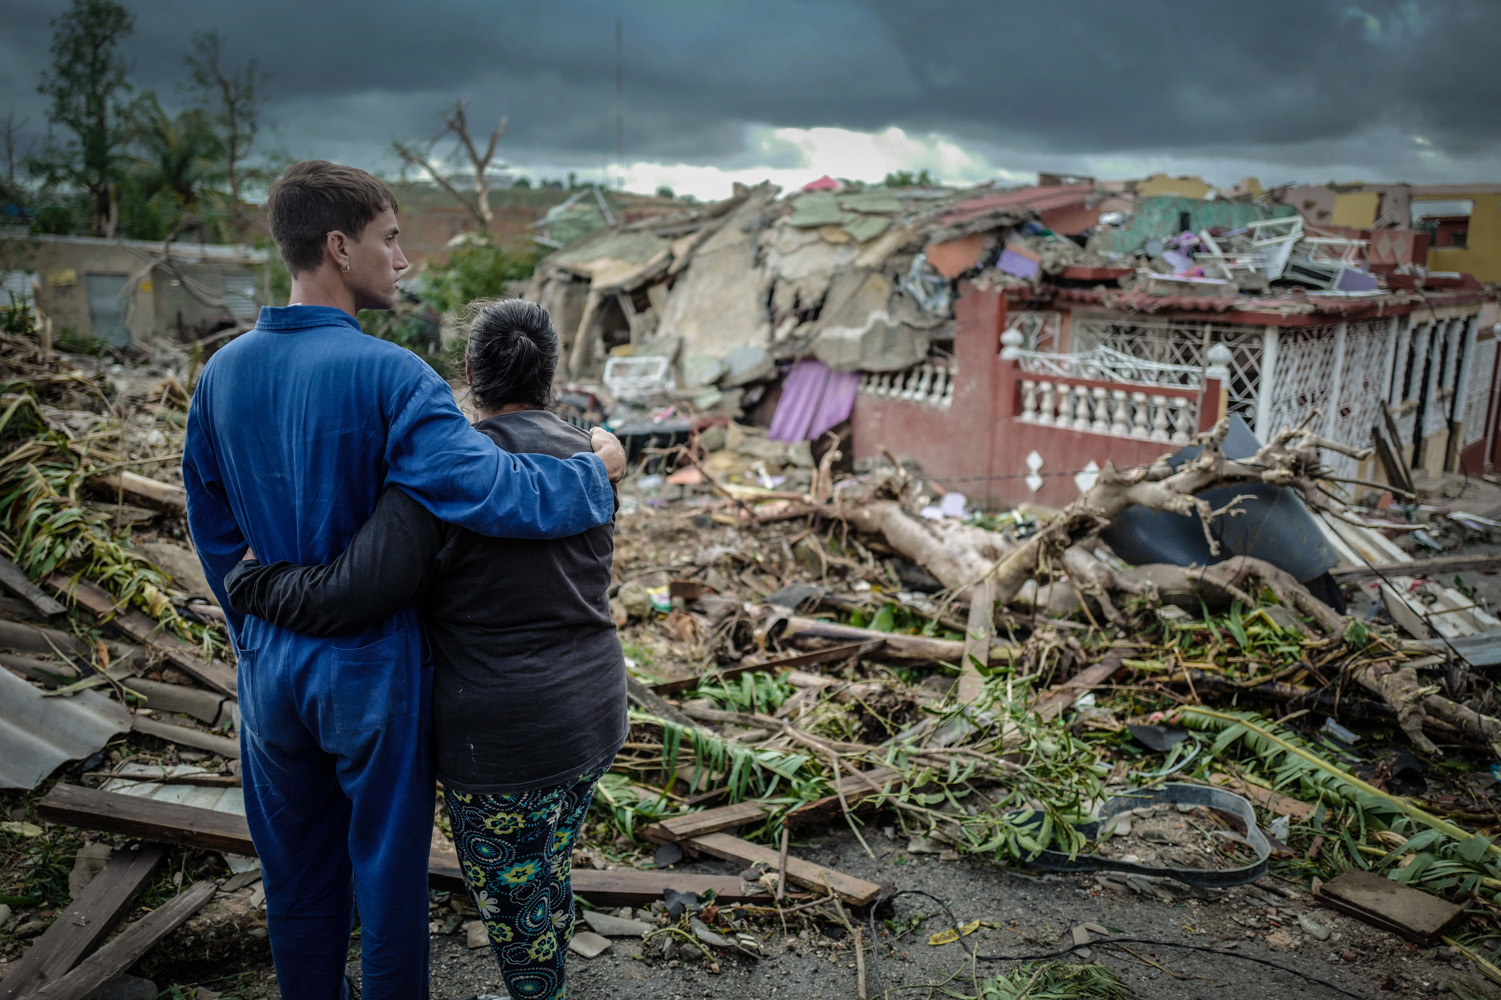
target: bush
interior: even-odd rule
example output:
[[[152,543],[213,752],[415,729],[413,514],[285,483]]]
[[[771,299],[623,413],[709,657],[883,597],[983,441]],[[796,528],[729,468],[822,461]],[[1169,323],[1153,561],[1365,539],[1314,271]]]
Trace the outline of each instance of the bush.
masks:
[[[457,313],[476,298],[490,298],[504,295],[507,282],[525,280],[531,276],[542,256],[542,248],[538,247],[522,251],[511,251],[486,243],[472,245],[455,251],[446,264],[432,266],[419,281],[420,295],[425,302],[444,313]]]

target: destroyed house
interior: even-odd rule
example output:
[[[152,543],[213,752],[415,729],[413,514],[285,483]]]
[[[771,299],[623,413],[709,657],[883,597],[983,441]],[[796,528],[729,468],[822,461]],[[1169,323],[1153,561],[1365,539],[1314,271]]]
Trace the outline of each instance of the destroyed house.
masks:
[[[832,428],[845,431],[847,451],[868,459],[885,452],[917,459],[932,480],[992,505],[1032,500],[1056,506],[1074,498],[1108,461],[1122,468],[1156,460],[1226,414],[1239,414],[1263,440],[1317,410],[1316,432],[1360,449],[1381,442],[1385,456],[1364,460],[1327,456],[1336,476],[1376,483],[1458,469],[1477,474],[1501,459],[1497,432],[1495,294],[1467,276],[1424,275],[1425,240],[1409,229],[1363,235],[1309,225],[1293,207],[1248,194],[1236,198],[1140,197],[1086,180],[1017,189],[816,189],[781,198],[767,185],[685,213],[596,231],[544,261],[530,294],[550,309],[567,343],[574,378],[597,370],[610,357],[660,357],[669,365],[681,409],[768,422],[775,440],[813,440]]]

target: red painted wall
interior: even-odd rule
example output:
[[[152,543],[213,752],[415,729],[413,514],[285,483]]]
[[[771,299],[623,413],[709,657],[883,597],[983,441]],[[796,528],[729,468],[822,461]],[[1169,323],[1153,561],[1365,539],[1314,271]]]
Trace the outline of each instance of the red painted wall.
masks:
[[[1108,459],[1121,468],[1149,462],[1177,450],[1178,446],[1023,423],[1014,419],[1020,408],[1018,367],[1000,359],[1000,335],[1005,330],[1007,310],[1004,295],[964,284],[956,308],[956,375],[953,404],[948,408],[863,394],[857,396],[852,415],[853,446],[856,457],[879,457],[883,448],[900,458],[915,459],[930,479],[964,494],[975,504],[1001,508],[1028,501],[1060,507],[1076,498],[1079,491],[1072,474],[1093,462],[1103,467]],[[1024,480],[1030,471],[1025,460],[1034,449],[1043,457],[1043,486],[1034,494]]]

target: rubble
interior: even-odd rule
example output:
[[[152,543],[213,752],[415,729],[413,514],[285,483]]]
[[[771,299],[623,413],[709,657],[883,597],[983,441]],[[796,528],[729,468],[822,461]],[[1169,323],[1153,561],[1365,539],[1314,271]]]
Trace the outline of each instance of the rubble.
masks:
[[[651,963],[757,961],[782,920],[852,928],[850,908],[876,908],[904,883],[900,868],[862,878],[837,860],[804,857],[803,831],[845,828],[874,856],[878,830],[937,859],[973,858],[1021,868],[1111,861],[1140,866],[1090,886],[1178,901],[1173,869],[1201,869],[1244,881],[1263,862],[1301,899],[1356,868],[1469,912],[1467,928],[1481,934],[1495,914],[1501,852],[1490,844],[1497,792],[1487,759],[1500,734],[1491,679],[1459,657],[1332,605],[1266,552],[1209,565],[1127,564],[1104,530],[1131,508],[1195,514],[1209,552],[1229,542],[1219,523],[1263,486],[1295,492],[1311,510],[1345,525],[1327,539],[1340,580],[1376,573],[1386,613],[1465,621],[1476,642],[1462,646],[1452,623],[1430,627],[1483,662],[1486,610],[1451,587],[1434,585],[1429,604],[1401,583],[1489,564],[1436,555],[1415,563],[1388,534],[1489,540],[1494,524],[1418,502],[1363,508],[1321,491],[1325,454],[1344,448],[1294,426],[1248,453],[1225,449],[1228,423],[1202,432],[1183,461],[1101,471],[1076,505],[994,515],[934,489],[911,463],[852,463],[841,453],[853,373],[816,358],[816,343],[842,308],[833,293],[853,272],[868,303],[901,301],[905,326],[921,330],[941,274],[970,253],[991,272],[1008,245],[988,224],[1026,214],[1005,201],[963,217],[943,198],[866,191],[796,207],[748,191],[734,210],[690,212],[680,233],[598,229],[596,242],[615,256],[561,259],[543,285],[584,284],[596,311],[643,273],[672,274],[679,242],[708,230],[678,273],[691,274],[703,252],[750,253],[731,220],[773,215],[772,231],[825,263],[847,248],[864,257],[885,244],[883,261],[829,275],[819,315],[794,316],[787,338],[813,354],[781,353],[770,317],[746,356],[686,363],[687,345],[709,343],[672,304],[677,284],[639,310],[631,353],[612,358],[604,387],[569,392],[578,412],[642,429],[638,471],[621,492],[613,600],[631,671],[631,735],[603,783],[574,868],[575,892],[592,907],[631,907],[631,914],[586,913],[578,947],[613,937]],[[167,844],[194,868],[114,952],[47,960],[76,984],[124,972],[120,956],[261,945],[262,899],[238,795],[233,672],[221,622],[193,572],[167,463],[185,396],[172,389],[121,403],[117,390],[16,338],[0,430],[6,516],[0,613],[0,685],[48,711],[111,713],[115,728],[35,769],[44,781],[12,820],[41,821],[43,839],[92,829],[115,851],[99,876],[67,893],[76,907],[130,907],[121,864]],[[21,870],[0,884],[18,920],[0,935],[0,982],[54,954],[66,898],[37,898]],[[790,361],[768,429],[691,408],[680,388],[692,370],[699,390],[755,390]],[[429,876],[443,900],[434,931],[478,942],[453,851],[438,825]],[[1178,786],[1218,793],[1217,805],[1159,806],[1090,835],[1112,801]],[[79,729],[41,715],[31,730],[0,726],[0,749],[11,762],[57,731]],[[149,483],[132,483],[133,527],[111,516],[127,487],[114,474],[136,457],[157,463]],[[778,281],[815,291],[817,268],[787,269],[789,254],[754,287],[773,309]],[[1325,913],[1266,930],[1296,940],[1337,943]],[[115,414],[153,405],[161,444],[142,446]],[[670,316],[676,354],[645,354]],[[924,225],[964,251],[921,246]],[[1086,932],[1079,947],[1108,951],[1110,935]],[[0,848],[26,834],[0,829]],[[891,945],[872,939],[859,960]]]

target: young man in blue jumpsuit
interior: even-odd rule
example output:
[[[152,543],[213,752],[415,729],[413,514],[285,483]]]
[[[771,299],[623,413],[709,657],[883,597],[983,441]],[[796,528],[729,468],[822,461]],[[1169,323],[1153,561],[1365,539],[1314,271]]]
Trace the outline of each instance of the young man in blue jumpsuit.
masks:
[[[397,244],[396,200],[387,186],[363,171],[311,160],[289,168],[267,199],[273,235],[292,275],[292,306],[262,309],[257,326],[218,351],[205,367],[190,406],[183,468],[191,533],[211,585],[225,610],[238,655],[243,777],[247,819],[262,864],[271,945],[282,995],[289,1000],[335,1000],[346,995],[345,961],[358,897],[365,1000],[425,998],[428,991],[427,873],[435,787],[428,747],[430,663],[417,616],[411,607],[359,632],[326,640],[295,634],[232,612],[221,581],[249,547],[262,562],[325,563],[341,553],[389,484],[400,487],[442,519],[494,537],[565,537],[604,523],[614,514],[609,474],[624,471],[624,453],[608,433],[592,443],[601,454],[564,459],[506,454],[467,424],[443,379],[407,350],[363,334],[353,315],[361,308],[385,309],[395,304],[397,275],[408,265]]]

